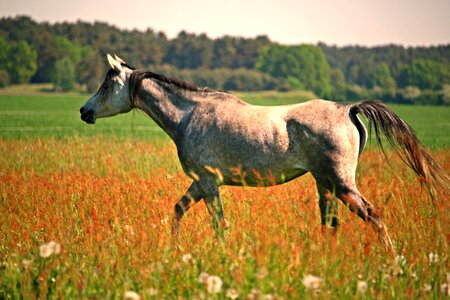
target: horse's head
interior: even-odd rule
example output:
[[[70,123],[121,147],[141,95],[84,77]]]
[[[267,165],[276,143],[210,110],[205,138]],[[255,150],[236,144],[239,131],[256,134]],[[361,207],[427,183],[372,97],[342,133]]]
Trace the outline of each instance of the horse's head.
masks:
[[[133,70],[121,59],[115,55],[113,57],[107,53],[107,58],[111,68],[108,72],[98,92],[89,99],[80,110],[82,120],[90,124],[94,124],[97,118],[107,117],[122,113],[128,112],[133,108],[129,93],[129,77]]]

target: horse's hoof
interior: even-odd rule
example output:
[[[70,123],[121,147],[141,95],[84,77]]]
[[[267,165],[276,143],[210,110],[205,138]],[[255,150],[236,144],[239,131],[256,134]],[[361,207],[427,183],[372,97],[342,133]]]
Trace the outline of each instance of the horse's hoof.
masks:
[[[224,219],[221,220],[221,225],[222,229],[228,229],[229,227],[229,223]]]

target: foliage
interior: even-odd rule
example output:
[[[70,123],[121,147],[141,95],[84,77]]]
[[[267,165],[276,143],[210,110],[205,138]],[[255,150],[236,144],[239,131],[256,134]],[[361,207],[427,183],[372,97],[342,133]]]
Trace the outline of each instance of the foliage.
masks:
[[[447,84],[443,86],[442,95],[443,101],[445,105],[450,105],[450,84]]]
[[[153,70],[164,69],[168,66],[183,79],[189,80],[193,79],[200,84],[224,89],[226,84],[227,88],[252,89],[262,89],[273,88],[278,90],[299,89],[308,89],[321,97],[339,100],[360,100],[359,96],[378,96],[384,101],[407,103],[416,103],[413,99],[405,98],[403,91],[407,86],[415,86],[428,95],[430,100],[422,99],[426,104],[446,103],[442,99],[443,86],[450,83],[450,45],[423,47],[405,47],[394,45],[375,47],[348,46],[344,47],[330,46],[320,43],[316,47],[310,45],[284,46],[273,43],[266,35],[249,38],[226,36],[214,39],[202,34],[198,35],[182,31],[174,39],[168,39],[163,32],[156,32],[149,28],[145,31],[135,30],[123,30],[103,22],[90,23],[79,21],[75,23],[66,22],[51,24],[43,22],[39,23],[26,16],[19,16],[12,18],[0,18],[0,69],[7,72],[9,76],[2,76],[3,84],[18,82],[17,76],[12,74],[14,70],[9,67],[10,46],[25,41],[37,55],[35,61],[28,70],[35,64],[35,69],[30,80],[28,74],[21,77],[20,82],[46,83],[51,81],[55,64],[62,59],[69,58],[75,67],[75,77],[78,84],[85,87],[88,92],[94,92],[100,84],[108,67],[105,61],[105,53],[115,53],[124,58],[130,65],[143,69]],[[283,53],[285,61],[280,61],[279,69],[274,69],[273,63]],[[268,51],[273,51],[274,57],[267,56]],[[30,63],[23,61],[24,65],[30,66]],[[218,74],[226,75],[222,80]],[[262,60],[267,64],[263,69]]]
[[[2,88],[8,86],[10,82],[9,73],[5,70],[0,69],[0,88]]]
[[[310,90],[322,97],[326,98],[330,96],[330,73],[328,64],[325,56],[320,48],[311,45],[291,46],[285,46],[273,44],[263,49],[259,57],[256,65],[257,69],[272,75],[277,78],[285,78],[294,88]]]
[[[211,40],[204,34],[198,36],[194,34],[189,34],[182,30],[178,35],[169,45],[167,48],[164,60],[165,63],[173,65],[181,69],[187,68],[190,69],[194,69],[203,67],[207,67],[211,64],[213,44]]]
[[[69,91],[73,89],[75,85],[76,81],[75,74],[75,67],[71,59],[67,57],[60,59],[55,62],[51,78],[51,82],[56,90],[65,91]]]
[[[346,89],[347,87],[345,79],[343,72],[339,69],[331,69],[330,72],[330,82],[332,90],[331,93],[334,101],[341,101],[346,100]]]
[[[23,41],[14,42],[10,45],[7,44],[4,39],[0,37],[0,60],[0,68],[4,71],[8,72],[8,76],[2,75],[2,83],[7,83],[11,80],[11,83],[27,83],[36,71],[36,63],[37,53],[27,42]]]
[[[428,60],[419,59],[414,61],[409,65],[405,66],[402,70],[399,76],[399,85],[404,87],[405,86],[416,86],[422,89],[432,89],[437,90],[442,89],[443,85],[450,82],[450,63],[442,63],[434,61]]]
[[[378,86],[386,89],[393,88],[395,89],[395,82],[391,75],[391,73],[389,67],[386,63],[382,63],[376,65],[371,72],[368,77],[368,82],[369,88],[372,88]]]

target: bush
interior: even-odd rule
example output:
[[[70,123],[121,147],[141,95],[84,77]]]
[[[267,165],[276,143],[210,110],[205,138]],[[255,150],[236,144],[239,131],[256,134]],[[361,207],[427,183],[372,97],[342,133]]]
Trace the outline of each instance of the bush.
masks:
[[[414,104],[431,105],[440,105],[444,104],[442,92],[441,94],[439,91],[427,90],[422,90],[420,96],[416,97],[413,102]]]
[[[10,78],[8,72],[7,72],[4,70],[0,70],[0,88],[2,88],[8,86],[10,83]]]
[[[446,105],[450,105],[450,86],[449,84],[445,84],[443,87],[442,92],[442,96],[443,104]]]
[[[363,99],[367,99],[368,97],[368,92],[365,88],[358,85],[353,84],[349,84],[346,88],[346,99],[352,101],[359,101]]]
[[[72,62],[69,58],[64,58],[55,62],[51,78],[51,82],[53,83],[55,90],[68,91],[73,89],[75,85],[76,81],[75,70],[74,64]]]
[[[11,82],[19,84],[28,83],[30,79],[36,71],[37,67],[36,58],[37,60],[37,53],[29,44],[24,41],[20,41],[16,43],[13,43],[9,49],[9,66],[8,70]]]

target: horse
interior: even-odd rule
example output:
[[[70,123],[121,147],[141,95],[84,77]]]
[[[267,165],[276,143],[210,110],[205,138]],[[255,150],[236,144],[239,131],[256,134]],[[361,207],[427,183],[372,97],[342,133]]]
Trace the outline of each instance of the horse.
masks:
[[[137,70],[115,55],[106,54],[108,62],[111,67],[99,89],[80,109],[81,119],[87,123],[94,124],[98,118],[108,117],[138,109],[143,111],[156,122],[174,142],[183,171],[192,179],[192,184],[174,207],[173,233],[178,236],[182,217],[192,206],[203,199],[211,217],[214,230],[219,233],[229,225],[225,220],[218,187],[225,185],[262,187],[282,184],[310,172],[315,179],[319,196],[319,206],[322,225],[336,230],[339,224],[336,198],[340,200],[363,220],[371,224],[388,248],[394,248],[378,209],[362,196],[355,184],[355,177],[358,159],[367,142],[368,132],[358,115],[364,116],[375,133],[378,144],[382,150],[381,136],[385,137],[406,163],[428,185],[448,187],[449,178],[445,170],[436,163],[419,141],[411,127],[383,103],[376,100],[368,100],[353,104],[344,104],[319,99],[297,104],[270,107],[252,105],[227,92],[199,87],[183,81],[152,72]]]

